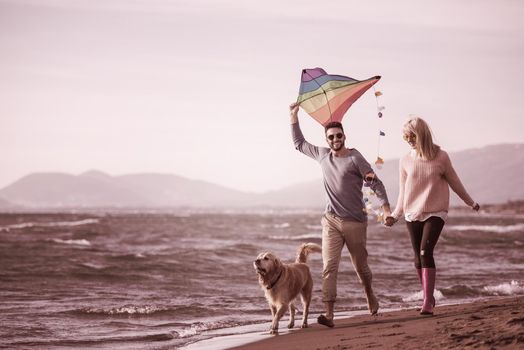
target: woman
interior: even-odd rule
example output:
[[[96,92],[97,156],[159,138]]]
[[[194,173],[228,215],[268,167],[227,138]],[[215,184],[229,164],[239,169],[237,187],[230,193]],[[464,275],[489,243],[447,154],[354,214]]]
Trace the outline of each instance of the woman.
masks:
[[[420,314],[425,315],[432,315],[435,304],[434,293],[436,270],[433,251],[446,220],[449,206],[449,186],[469,206],[477,212],[480,207],[469,195],[462,184],[452,165],[448,154],[437,145],[433,143],[432,133],[428,125],[422,118],[413,117],[403,127],[404,138],[413,149],[399,161],[399,194],[396,207],[391,216],[386,218],[386,226],[392,226],[399,218],[403,212],[414,252],[414,262],[423,290],[424,300]]]

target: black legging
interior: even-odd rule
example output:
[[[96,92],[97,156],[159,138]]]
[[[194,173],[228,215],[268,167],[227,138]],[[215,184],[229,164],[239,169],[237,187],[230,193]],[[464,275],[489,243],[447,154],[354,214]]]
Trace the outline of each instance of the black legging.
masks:
[[[435,245],[436,245],[445,222],[441,218],[433,216],[424,221],[420,221],[406,222],[407,228],[409,232],[414,253],[414,261],[416,269],[425,268],[435,268],[435,262],[433,256],[433,252]]]

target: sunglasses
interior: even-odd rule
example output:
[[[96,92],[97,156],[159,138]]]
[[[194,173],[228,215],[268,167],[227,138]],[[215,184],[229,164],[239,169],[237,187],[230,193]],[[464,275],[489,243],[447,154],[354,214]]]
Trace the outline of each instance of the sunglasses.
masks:
[[[345,136],[344,135],[343,133],[339,133],[335,134],[332,134],[327,136],[327,137],[329,140],[333,140],[336,136],[337,139],[341,139]]]
[[[415,141],[416,139],[416,135],[412,134],[405,134],[404,133],[403,138],[405,141],[411,140]]]

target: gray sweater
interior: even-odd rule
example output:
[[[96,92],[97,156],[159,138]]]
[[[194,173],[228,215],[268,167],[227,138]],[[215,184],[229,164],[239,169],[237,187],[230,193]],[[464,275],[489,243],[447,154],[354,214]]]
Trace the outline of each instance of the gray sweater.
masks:
[[[361,222],[367,221],[367,215],[363,198],[362,189],[365,175],[374,172],[370,165],[361,154],[355,149],[350,149],[349,155],[345,157],[335,157],[329,148],[314,146],[306,141],[301,131],[299,124],[296,123],[292,125],[292,136],[295,148],[302,153],[318,161],[321,167],[323,174],[323,180],[327,198],[327,202],[326,211],[334,214],[340,217]],[[380,179],[376,175],[370,186],[372,190],[376,193],[381,205],[389,204],[385,188]]]

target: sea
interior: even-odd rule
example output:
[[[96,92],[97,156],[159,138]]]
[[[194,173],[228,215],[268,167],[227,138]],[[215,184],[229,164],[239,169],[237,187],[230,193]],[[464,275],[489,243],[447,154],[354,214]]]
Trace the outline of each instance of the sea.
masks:
[[[259,252],[271,251],[285,262],[293,262],[298,246],[305,242],[321,243],[321,209],[301,210],[276,209],[232,210],[199,210],[181,209],[158,211],[145,210],[50,213],[0,213],[0,349],[177,349],[219,336],[241,334],[252,326],[267,333],[271,316],[252,264]],[[437,304],[463,303],[481,299],[524,294],[524,215],[506,215],[489,213],[451,212],[435,251],[437,270]],[[422,295],[412,260],[412,248],[403,222],[387,229],[370,216],[367,243],[374,287],[383,310],[415,307],[420,304]],[[366,301],[347,252],[344,248],[338,281],[337,313],[365,313]],[[314,288],[310,324],[322,312],[321,291],[321,254],[311,254],[308,261],[314,278]],[[281,328],[285,328],[287,315],[281,322]]]

